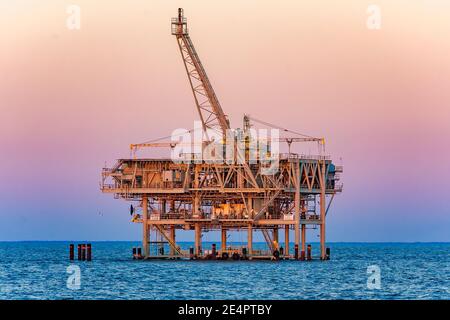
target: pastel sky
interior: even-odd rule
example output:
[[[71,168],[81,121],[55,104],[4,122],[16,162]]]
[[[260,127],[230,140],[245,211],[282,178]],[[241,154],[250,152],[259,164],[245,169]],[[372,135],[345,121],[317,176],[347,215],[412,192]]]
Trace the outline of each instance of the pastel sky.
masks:
[[[243,112],[307,134],[327,137],[327,150],[337,163],[344,165],[344,192],[335,199],[328,221],[328,241],[450,241],[450,0],[414,0],[279,1],[205,0],[190,1],[146,0],[119,1],[61,0],[0,0],[0,240],[140,240],[140,226],[129,223],[128,204],[99,192],[100,172],[105,163],[111,165],[117,157],[129,157],[128,144],[168,135],[175,128],[190,128],[198,117],[176,43],[170,32],[170,18],[176,15],[177,7],[184,7],[191,36],[223,107],[234,127],[240,126]],[[81,11],[81,30],[69,30],[66,26],[68,4],[80,5]],[[369,4],[377,4],[381,10],[381,30],[369,30],[366,25]]]

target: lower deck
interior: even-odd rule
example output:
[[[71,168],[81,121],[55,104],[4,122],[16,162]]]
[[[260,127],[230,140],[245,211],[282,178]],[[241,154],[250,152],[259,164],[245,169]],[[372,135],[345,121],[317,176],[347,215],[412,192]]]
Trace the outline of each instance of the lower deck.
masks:
[[[139,247],[133,248],[133,259],[149,259],[178,260],[182,259],[197,260],[291,260],[313,260],[312,246],[306,242],[307,229],[320,229],[321,219],[308,220],[304,219],[298,221],[283,221],[279,223],[273,220],[261,221],[217,222],[212,225],[210,221],[202,221],[205,219],[197,219],[193,221],[172,222],[147,220],[147,227],[145,231],[149,237],[143,242],[144,249]],[[187,231],[192,230],[195,234],[195,242],[191,245],[182,247],[177,242],[176,236],[177,230]],[[206,232],[219,231],[221,235],[221,241],[217,243],[205,242],[203,236]],[[262,234],[266,241],[263,247],[260,245],[254,246],[254,236],[257,232]],[[238,245],[234,242],[229,242],[229,232],[238,232],[241,240]],[[300,226],[299,230],[301,241],[291,242],[291,231],[296,231],[296,225]],[[330,256],[329,248],[321,247],[320,260],[328,260]]]
[[[327,157],[307,158],[292,154],[280,159],[278,170],[270,174],[266,174],[261,163],[230,164],[192,163],[175,163],[168,159],[121,159],[113,168],[103,169],[101,190],[106,193],[113,193],[115,197],[131,201],[130,210],[133,222],[142,224],[142,249],[135,248],[134,258],[159,259],[213,259],[217,260],[290,259],[308,259],[308,249],[306,241],[306,229],[317,227],[320,233],[320,260],[327,260],[325,238],[326,216],[335,194],[341,191],[342,187],[337,182],[342,168],[336,167]],[[245,246],[231,250],[227,244],[227,233],[234,230],[244,231],[247,240]],[[194,231],[194,245],[188,250],[179,247],[176,236],[177,230]],[[217,230],[221,233],[221,244],[213,248],[204,248],[202,238],[205,232]],[[253,245],[253,234],[257,231],[261,232],[267,245],[267,252],[258,252]],[[289,248],[289,230],[293,230],[294,247]],[[160,244],[152,243],[151,235],[155,235]],[[279,241],[284,236],[284,241]]]

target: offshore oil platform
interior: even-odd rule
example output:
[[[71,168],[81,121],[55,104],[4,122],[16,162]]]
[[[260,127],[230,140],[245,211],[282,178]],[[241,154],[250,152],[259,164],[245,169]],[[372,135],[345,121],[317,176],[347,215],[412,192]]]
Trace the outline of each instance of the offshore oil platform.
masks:
[[[142,223],[142,248],[133,248],[133,257],[139,259],[213,259],[222,260],[283,259],[312,260],[311,245],[307,245],[306,229],[320,229],[320,259],[329,260],[330,254],[325,241],[326,217],[335,195],[342,191],[342,184],[338,183],[343,168],[333,164],[330,158],[320,152],[316,155],[307,155],[291,152],[291,144],[299,142],[317,143],[319,150],[324,150],[324,139],[305,135],[244,115],[243,129],[231,130],[230,123],[221,106],[190,38],[186,20],[180,7],[177,17],[171,20],[172,34],[176,38],[201,121],[202,147],[224,145],[233,140],[232,161],[208,161],[202,158],[194,145],[194,152],[178,153],[183,161],[176,161],[172,158],[138,158],[135,153],[142,148],[174,148],[183,144],[177,141],[161,142],[150,142],[131,145],[132,155],[127,159],[119,159],[112,168],[102,168],[101,191],[132,202],[130,209],[133,223]],[[264,141],[253,136],[252,121],[293,134],[289,137],[273,137]],[[185,251],[176,243],[176,230],[191,230],[195,235],[195,245]],[[202,248],[202,234],[210,231],[221,231],[221,247]],[[227,232],[236,231],[247,233],[245,245],[235,246],[227,243]],[[255,232],[261,232],[267,244],[267,250],[253,248],[253,236]],[[287,143],[290,152],[285,153],[273,152],[273,143]],[[267,161],[263,161],[267,154],[276,160],[277,170],[267,171]],[[294,248],[290,248],[290,230],[294,231]],[[280,243],[279,230],[284,230],[284,241]],[[213,149],[212,155],[221,155],[222,149]],[[212,140],[211,132],[218,134],[220,139]],[[241,151],[237,150],[236,144],[242,146]]]

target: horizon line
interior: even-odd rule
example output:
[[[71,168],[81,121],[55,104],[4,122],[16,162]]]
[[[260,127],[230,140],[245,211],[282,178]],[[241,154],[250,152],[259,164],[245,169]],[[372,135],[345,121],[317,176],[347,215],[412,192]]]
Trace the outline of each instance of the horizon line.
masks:
[[[394,244],[418,244],[422,243],[426,244],[437,243],[450,243],[450,241],[328,241],[327,244],[338,243],[355,243],[376,244],[380,243],[389,244],[389,243]],[[0,240],[0,243],[12,243],[17,242],[15,243],[24,242],[139,242],[143,242],[140,240]],[[227,243],[246,243],[246,241],[227,241]],[[201,241],[204,243],[220,243],[220,241]],[[194,243],[194,241],[179,241],[176,243]],[[266,241],[254,241],[253,244],[260,243],[266,244]],[[319,243],[319,241],[311,241],[307,243]],[[284,244],[283,240],[280,244]],[[293,241],[288,243],[294,243]]]

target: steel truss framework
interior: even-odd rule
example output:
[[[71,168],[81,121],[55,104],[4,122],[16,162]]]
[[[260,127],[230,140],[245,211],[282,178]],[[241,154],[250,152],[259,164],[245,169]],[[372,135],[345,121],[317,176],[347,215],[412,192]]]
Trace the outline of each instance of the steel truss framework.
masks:
[[[142,210],[133,216],[133,222],[143,223],[143,242],[144,256],[149,257],[149,232],[154,229],[170,247],[170,255],[165,257],[188,256],[175,243],[175,229],[195,230],[195,256],[202,256],[201,234],[206,231],[217,230],[248,230],[248,255],[252,257],[252,231],[262,230],[270,250],[279,249],[278,228],[295,229],[295,245],[301,245],[301,250],[305,251],[306,225],[316,225],[320,227],[321,251],[320,258],[325,259],[325,220],[328,209],[326,197],[331,198],[343,189],[337,182],[341,168],[333,165],[330,159],[322,158],[299,158],[292,154],[288,158],[280,160],[280,170],[274,175],[262,175],[259,164],[249,165],[257,183],[256,188],[244,171],[235,171],[232,165],[192,164],[178,164],[166,159],[122,159],[118,161],[115,168],[104,168],[101,188],[104,193],[113,193],[116,197],[140,202]],[[287,258],[292,257],[289,253],[289,232],[285,233],[284,251]],[[225,205],[231,209],[226,213],[219,210]],[[226,244],[222,243],[222,250],[226,250]]]
[[[290,147],[293,141],[317,141],[323,144],[323,139],[305,137],[284,138],[289,146],[289,155],[279,157],[279,171],[270,175],[263,174],[264,164],[248,162],[247,155],[236,151],[234,164],[210,164],[200,161],[189,163],[176,163],[168,159],[120,159],[113,168],[103,168],[101,187],[102,192],[113,194],[118,198],[139,202],[139,212],[133,212],[132,221],[143,225],[143,240],[144,258],[176,258],[194,255],[199,258],[205,256],[202,246],[202,231],[221,230],[222,237],[220,253],[230,253],[226,243],[228,230],[246,230],[248,235],[246,253],[250,259],[265,256],[253,248],[253,231],[261,230],[269,249],[269,258],[276,251],[281,251],[278,232],[281,227],[285,229],[284,258],[293,258],[289,249],[289,230],[293,228],[295,236],[295,258],[300,244],[303,254],[306,249],[306,225],[320,227],[320,258],[326,259],[325,240],[326,215],[335,194],[343,189],[338,183],[341,168],[336,166],[325,156],[303,157],[291,152]],[[177,17],[172,19],[172,33],[176,38],[203,128],[209,144],[208,129],[216,131],[226,143],[226,133],[230,126],[203,66],[189,36],[186,19],[183,15],[183,10],[179,9]],[[195,230],[195,245],[193,253],[182,251],[176,242],[176,229]],[[160,239],[156,244],[169,246],[170,250],[168,254],[162,250],[154,254],[150,251],[150,231],[158,235]],[[162,144],[144,144],[131,145],[132,150],[142,147],[150,147]],[[250,125],[248,117],[244,117],[244,137]]]

